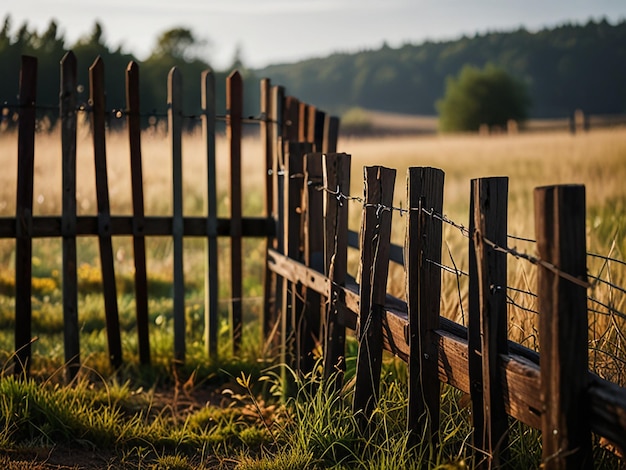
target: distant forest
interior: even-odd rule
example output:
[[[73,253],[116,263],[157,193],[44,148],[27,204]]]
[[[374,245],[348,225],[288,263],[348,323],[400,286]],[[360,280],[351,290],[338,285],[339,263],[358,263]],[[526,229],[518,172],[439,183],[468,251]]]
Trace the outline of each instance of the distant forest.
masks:
[[[568,24],[534,33],[524,30],[482,34],[450,41],[407,44],[395,49],[384,44],[380,49],[313,59],[291,64],[275,65],[259,70],[248,70],[236,55],[229,70],[216,72],[219,114],[224,108],[224,80],[228,72],[236,67],[243,73],[246,92],[244,111],[251,116],[258,112],[258,78],[271,78],[272,83],[285,86],[288,93],[329,112],[340,114],[354,107],[402,113],[436,115],[435,102],[443,96],[447,77],[455,76],[466,63],[482,67],[488,62],[500,67],[527,85],[532,102],[530,116],[535,118],[566,117],[579,108],[590,114],[626,114],[626,20],[614,25],[603,20],[582,25]],[[120,48],[107,46],[102,25],[96,23],[91,32],[74,44],[68,44],[54,21],[41,33],[24,24],[15,30],[8,15],[0,32],[0,101],[8,108],[17,103],[20,56],[25,54],[37,57],[39,74],[37,102],[43,106],[57,106],[59,93],[59,62],[67,50],[73,50],[79,61],[79,83],[83,84],[84,101],[88,99],[88,68],[99,54],[104,60],[106,72],[107,107],[122,110],[125,106],[125,68],[134,56]],[[200,73],[210,66],[192,32],[183,28],[175,28],[158,36],[154,50],[146,60],[140,61],[141,113],[163,115],[166,111],[166,76],[171,67],[177,65],[181,68],[185,92],[185,113],[192,114],[200,112]]]
[[[482,68],[488,62],[500,67],[527,85],[531,100],[530,117],[567,117],[577,108],[593,114],[626,113],[626,20],[614,25],[604,20],[599,22],[590,21],[585,25],[565,25],[532,33],[524,29],[505,33],[488,33],[446,42],[428,42],[418,45],[407,44],[398,48],[384,46],[380,49],[350,54],[335,54],[325,58],[307,60],[295,64],[275,65],[256,71],[257,75],[270,77],[272,81],[286,86],[289,93],[336,114],[353,107],[404,113],[436,115],[435,102],[443,96],[447,77],[456,76],[466,63]]]

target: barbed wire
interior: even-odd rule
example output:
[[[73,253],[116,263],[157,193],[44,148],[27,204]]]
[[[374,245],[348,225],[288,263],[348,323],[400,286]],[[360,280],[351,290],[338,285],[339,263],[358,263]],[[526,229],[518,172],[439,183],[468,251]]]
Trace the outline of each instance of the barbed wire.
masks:
[[[597,304],[606,309],[611,313],[625,320],[626,320],[626,313],[624,313],[605,303],[590,296],[588,296],[587,299],[592,302]],[[595,311],[597,313],[601,313],[603,312]]]
[[[622,265],[626,266],[626,262],[621,260],[606,256],[594,253],[587,253],[588,256],[596,258],[602,259],[608,262],[615,262]]]
[[[470,230],[464,225],[456,222],[444,214],[437,213],[434,209],[418,208],[406,208],[391,206],[386,206],[379,204],[372,205],[366,204],[362,197],[357,197],[344,194],[339,187],[335,190],[325,187],[319,184],[316,189],[325,191],[334,196],[340,201],[355,201],[365,206],[376,207],[378,213],[380,210],[393,211],[397,211],[401,215],[416,211],[421,211],[430,217],[456,228],[468,239],[471,235]],[[517,259],[523,259],[535,265],[539,265],[547,269],[557,275],[571,282],[587,289],[594,287],[595,283],[591,283],[586,280],[581,279],[561,270],[554,264],[525,252],[520,252],[514,247],[504,247],[494,242],[480,234],[478,234],[483,243],[484,243],[494,250],[514,257]],[[529,242],[533,242],[535,240],[509,235],[507,237]],[[613,286],[619,289],[623,289],[618,286]]]
[[[168,118],[168,112],[154,110],[151,112],[132,112],[124,108],[113,108],[104,112],[105,114],[120,119],[127,116],[138,116],[144,118]],[[35,105],[35,106],[16,104],[12,104],[5,101],[0,106],[1,111],[5,109],[10,110],[30,109],[34,108],[37,111],[56,111],[60,113],[61,107],[58,105]],[[257,115],[242,116],[240,120],[244,123],[255,124],[262,122],[273,124],[283,124],[283,122],[270,118],[264,113]],[[93,112],[92,106],[87,102],[81,102],[72,109],[76,112],[84,112],[89,113]],[[181,113],[182,118],[192,120],[199,120],[210,113],[203,111],[199,113],[186,114]],[[214,120],[226,122],[232,117],[227,114],[214,114]],[[285,124],[290,124],[286,121]],[[4,116],[8,119],[10,117]]]
[[[507,286],[507,290],[513,291],[514,292],[519,293],[533,297],[537,298],[538,297],[536,293],[513,287]]]
[[[538,316],[539,312],[538,311],[528,307],[523,306],[515,301],[512,297],[507,294],[507,304],[519,309],[525,311],[529,313],[537,314]]]

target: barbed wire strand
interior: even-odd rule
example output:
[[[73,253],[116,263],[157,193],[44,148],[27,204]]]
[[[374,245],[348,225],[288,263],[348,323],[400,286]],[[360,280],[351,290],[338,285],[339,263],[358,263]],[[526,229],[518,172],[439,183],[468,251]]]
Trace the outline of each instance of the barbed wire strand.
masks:
[[[511,297],[507,294],[507,304],[514,306],[514,307],[527,312],[535,314],[539,314],[540,313],[536,310],[532,309],[528,307],[525,307],[518,303]]]
[[[481,240],[495,251],[501,252],[519,259],[523,259],[535,265],[538,265],[571,282],[587,289],[594,287],[595,283],[591,283],[586,280],[581,279],[561,270],[554,264],[540,258],[527,253],[518,251],[515,247],[504,247],[497,244],[485,237],[481,235]],[[378,210],[398,211],[401,215],[407,213],[414,211],[420,211],[433,218],[456,228],[468,239],[470,235],[470,230],[462,224],[455,222],[444,214],[439,214],[432,209],[418,208],[410,208],[406,209],[401,207],[387,206],[378,205]],[[338,200],[355,201],[363,204],[362,198],[346,195],[341,192],[330,189],[323,186],[318,186],[319,190],[324,190],[337,197]],[[525,241],[530,241],[530,239],[525,239]]]
[[[461,314],[462,324],[466,326],[465,320],[465,316],[463,306],[461,290],[460,281],[460,276],[458,273],[460,272],[457,267],[455,262],[449,245],[446,240],[446,246],[448,250],[448,253],[455,270],[457,271],[456,278],[457,289],[460,311],[461,309]]]
[[[606,309],[611,313],[625,320],[626,320],[626,313],[624,313],[605,303],[594,298],[590,296],[587,297],[588,300],[597,304]],[[598,313],[603,313],[601,312],[595,312]]]

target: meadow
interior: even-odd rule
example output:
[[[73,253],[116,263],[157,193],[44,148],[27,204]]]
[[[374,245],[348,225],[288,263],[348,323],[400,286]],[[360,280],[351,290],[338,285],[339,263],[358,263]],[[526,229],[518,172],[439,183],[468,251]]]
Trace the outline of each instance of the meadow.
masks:
[[[182,371],[171,368],[173,345],[171,309],[172,243],[166,236],[147,239],[153,367],[149,371],[138,365],[134,322],[132,241],[127,237],[114,238],[125,365],[117,374],[108,367],[97,239],[81,239],[78,245],[80,296],[81,348],[85,372],[73,388],[59,385],[62,366],[61,241],[41,238],[34,242],[33,277],[33,363],[34,381],[21,382],[9,377],[13,346],[14,304],[14,240],[0,240],[0,363],[4,363],[0,415],[6,426],[0,437],[1,458],[15,465],[36,457],[31,449],[50,450],[49,464],[67,448],[80,448],[85,466],[95,459],[104,467],[145,468],[462,468],[471,464],[471,423],[466,400],[458,391],[443,387],[442,446],[410,447],[404,428],[406,366],[390,356],[385,359],[384,391],[376,414],[381,424],[372,438],[361,436],[350,415],[350,380],[341,394],[325,394],[322,387],[301,386],[299,394],[286,404],[276,400],[282,386],[274,357],[260,339],[258,320],[261,306],[264,242],[248,239],[244,246],[244,347],[239,358],[228,353],[228,239],[220,240],[220,361],[209,360],[204,352],[202,328],[204,324],[204,241],[185,240],[185,266],[188,362]],[[432,166],[445,170],[444,213],[456,223],[468,226],[470,179],[491,176],[509,176],[509,234],[526,239],[534,238],[533,188],[547,184],[578,183],[587,186],[587,251],[622,261],[626,258],[626,129],[618,128],[581,133],[533,133],[513,135],[402,136],[340,139],[338,150],[352,155],[351,196],[363,195],[362,166],[381,165],[398,169],[394,207],[406,207],[406,169],[411,166]],[[589,257],[588,272],[611,283],[597,283],[590,291],[590,369],[610,380],[626,386],[625,294],[611,286],[626,286],[626,267],[619,262]],[[146,132],[142,140],[146,215],[172,213],[171,162],[166,137],[158,132]],[[535,267],[523,260],[509,259],[508,282],[520,291],[511,295],[509,310],[509,338],[536,350],[537,344],[535,288]],[[59,214],[61,205],[61,156],[59,136],[55,131],[38,135],[35,160],[34,215]],[[183,140],[184,215],[202,215],[206,210],[206,166],[201,135],[190,132]],[[131,214],[130,169],[127,136],[113,132],[107,139],[111,209],[112,214]],[[259,215],[263,210],[264,159],[257,139],[249,136],[243,143],[244,215]],[[79,214],[96,214],[93,155],[88,131],[79,135],[77,205]],[[0,133],[2,168],[0,175],[0,217],[11,217],[15,214],[16,134]],[[462,324],[467,321],[467,277],[443,272],[442,314]],[[512,422],[510,442],[517,468],[538,467],[540,457],[538,432]],[[456,227],[445,224],[443,264],[466,273],[468,242]],[[219,216],[229,216],[227,141],[220,135],[217,149]],[[400,266],[392,266],[387,291],[402,298],[405,279]],[[395,213],[392,242],[403,244],[405,220]],[[359,230],[361,208],[358,202],[349,202],[350,229]],[[598,446],[596,463],[599,468],[612,468],[616,461]],[[348,379],[354,366],[355,341],[348,341]],[[517,250],[534,253],[534,243],[514,239]],[[350,273],[355,275],[358,263],[356,250],[350,254]],[[316,375],[303,380],[317,382]]]

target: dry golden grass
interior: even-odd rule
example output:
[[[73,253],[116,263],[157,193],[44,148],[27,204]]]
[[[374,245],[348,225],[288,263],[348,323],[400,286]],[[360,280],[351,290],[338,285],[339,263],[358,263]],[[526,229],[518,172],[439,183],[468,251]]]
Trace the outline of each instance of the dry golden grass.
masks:
[[[459,224],[468,225],[470,179],[491,176],[509,176],[509,216],[508,233],[534,239],[533,188],[549,184],[578,183],[586,185],[587,202],[588,250],[623,260],[626,247],[626,128],[617,128],[574,135],[566,133],[545,133],[490,136],[472,135],[341,139],[338,150],[353,155],[351,195],[361,196],[363,191],[362,166],[379,164],[398,169],[394,206],[406,208],[406,169],[410,166],[431,166],[443,169],[446,175],[443,212]],[[165,135],[145,133],[142,140],[145,206],[147,215],[171,214],[172,203],[170,143]],[[59,214],[61,206],[61,159],[60,138],[57,132],[37,136],[35,164],[34,214]],[[183,145],[184,211],[187,215],[204,215],[207,174],[205,148],[200,132],[184,136]],[[115,214],[131,214],[130,166],[127,136],[123,133],[112,133],[107,140],[111,211]],[[259,215],[263,210],[264,157],[257,138],[247,137],[243,145],[244,214]],[[92,145],[88,133],[80,131],[78,146],[78,181],[77,194],[79,215],[96,213],[94,168]],[[13,216],[15,209],[15,183],[17,152],[17,139],[15,133],[1,133],[0,138],[3,170],[0,176],[0,216]],[[442,313],[458,321],[466,320],[467,304],[466,278],[461,275],[459,290],[456,275],[444,273]],[[444,230],[444,264],[466,271],[468,242],[456,228],[445,225]],[[623,351],[622,336],[616,333],[624,322],[618,318],[601,314],[592,317],[592,348],[609,342]],[[220,216],[228,216],[229,156],[226,138],[217,136],[218,207]],[[511,337],[531,347],[536,347],[535,314],[510,306]],[[527,262],[509,257],[509,285],[532,292],[535,284],[535,268]],[[626,310],[625,295],[600,284],[589,294],[621,312]],[[589,268],[592,275],[602,271],[603,277],[620,286],[626,285],[623,267],[612,264],[604,268],[600,261],[590,259]],[[389,291],[398,296],[403,297],[404,281],[402,269],[396,266],[390,272]],[[186,272],[202,273],[204,256],[196,256],[204,247],[190,244],[195,251],[189,255],[191,263],[186,264]],[[405,220],[395,212],[392,242],[403,244]],[[517,304],[536,310],[534,297],[522,294],[510,294]],[[358,230],[361,206],[351,202],[351,229]],[[13,246],[10,241],[0,241],[0,257],[5,265],[11,258],[7,253]],[[151,260],[151,270],[171,270],[171,262]],[[131,250],[122,243],[118,247],[120,270],[129,260],[122,255]],[[153,249],[165,258],[171,254],[166,240]],[[519,250],[534,253],[534,244],[514,241]],[[350,256],[352,273],[356,273],[358,255],[354,251]],[[94,249],[86,251],[85,257],[96,255]],[[610,337],[604,333],[612,327]]]
[[[406,207],[406,169],[410,166],[434,166],[445,171],[444,213],[455,222],[468,226],[469,220],[470,179],[480,177],[509,176],[509,234],[531,239],[535,238],[534,225],[533,188],[544,185],[573,183],[585,185],[587,204],[587,248],[590,252],[624,260],[626,249],[626,187],[623,183],[626,173],[626,129],[620,128],[582,134],[556,133],[505,135],[487,137],[475,135],[377,138],[373,139],[358,138],[340,141],[340,150],[353,154],[351,194],[362,195],[362,166],[379,164],[397,169],[394,207]],[[591,356],[596,368],[623,383],[626,360],[624,329],[624,320],[593,301],[589,301]],[[467,277],[443,272],[442,314],[460,322],[467,319]],[[509,337],[532,348],[537,348],[536,314],[509,305]],[[443,263],[467,272],[468,266],[468,242],[455,227],[444,225]],[[526,261],[509,257],[509,286],[531,292],[535,291],[536,268]],[[589,272],[622,287],[626,285],[626,270],[617,263],[604,264],[600,259],[588,258]],[[626,296],[605,284],[599,284],[589,291],[589,296],[622,313],[626,311]],[[402,297],[404,289],[404,275],[401,268],[392,266],[388,286],[389,291]],[[526,294],[508,292],[511,300],[527,309],[536,310],[536,299]],[[394,212],[393,243],[403,244],[405,221]],[[535,254],[535,244],[509,240],[520,251]],[[354,207],[351,226],[358,230],[360,208]],[[350,260],[354,271],[357,261],[357,253],[353,253]],[[601,351],[619,351],[613,359]]]

